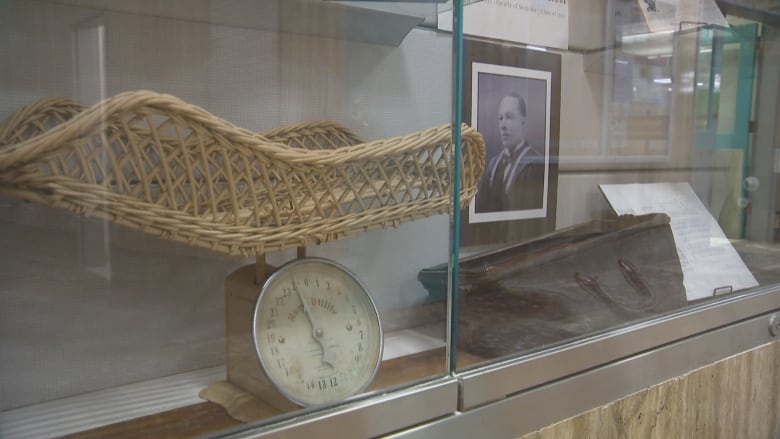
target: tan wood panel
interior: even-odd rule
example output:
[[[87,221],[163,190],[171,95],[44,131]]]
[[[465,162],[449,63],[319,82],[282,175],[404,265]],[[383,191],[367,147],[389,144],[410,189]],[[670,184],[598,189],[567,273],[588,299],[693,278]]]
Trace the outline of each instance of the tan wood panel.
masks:
[[[521,439],[612,438],[780,438],[780,406],[778,394],[780,387],[780,342],[774,342],[726,359],[636,393],[627,397],[526,435]]]

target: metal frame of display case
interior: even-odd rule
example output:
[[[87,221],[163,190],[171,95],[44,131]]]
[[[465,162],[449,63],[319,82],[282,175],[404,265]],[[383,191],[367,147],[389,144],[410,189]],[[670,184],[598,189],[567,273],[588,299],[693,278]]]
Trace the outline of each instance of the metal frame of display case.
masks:
[[[504,390],[496,393],[511,393],[503,399],[460,412],[453,416],[397,433],[392,437],[415,438],[477,437],[518,437],[595,408],[728,357],[777,339],[769,330],[770,325],[777,329],[779,314],[760,312],[780,305],[780,287],[732,301],[720,303],[621,333],[612,334],[604,339],[582,344],[560,352],[551,352],[538,359],[521,359],[466,374],[461,377],[461,397],[473,404],[475,394],[503,385]],[[584,365],[591,355],[600,359],[628,350],[635,351],[632,355],[592,369],[581,369],[576,375],[566,376],[567,360],[575,358],[574,364]],[[523,384],[523,376],[543,369],[550,366],[552,375],[557,372],[558,380],[512,395],[512,390]],[[708,326],[709,330],[693,335],[696,329]],[[656,345],[653,349],[642,351],[645,345]],[[725,320],[733,323],[722,327]],[[674,334],[674,341],[667,340]]]
[[[589,337],[579,342],[479,368],[459,374],[461,389],[459,410],[468,410],[564,377],[570,376],[665,346],[696,335],[711,332],[729,325],[737,325],[741,322],[780,308],[780,287],[760,289],[748,295],[735,297],[682,310],[654,319]],[[756,334],[758,343],[769,341],[768,318],[762,331]],[[734,344],[735,354],[757,345],[745,340],[744,344]],[[691,358],[694,362],[704,364],[715,359],[701,359],[706,362]]]
[[[262,426],[243,426],[235,430],[215,435],[221,438],[259,438],[292,437],[310,438],[315,437],[374,437],[388,434],[411,425],[420,424],[452,414],[456,411],[458,387],[456,379],[449,377],[443,378],[398,391],[388,391],[378,396],[346,404],[331,409],[317,411],[304,415],[298,415],[282,420],[271,419],[264,422]]]
[[[750,293],[696,306],[664,316],[587,338],[564,346],[490,364],[414,388],[327,411],[305,415],[257,429],[226,433],[220,437],[245,438],[335,436],[348,437],[372,437],[380,435],[403,438],[492,437],[517,437],[594,408],[725,358],[744,352],[777,339],[780,319],[780,287],[757,288]],[[405,422],[388,423],[392,419]],[[393,432],[401,424],[406,425]]]

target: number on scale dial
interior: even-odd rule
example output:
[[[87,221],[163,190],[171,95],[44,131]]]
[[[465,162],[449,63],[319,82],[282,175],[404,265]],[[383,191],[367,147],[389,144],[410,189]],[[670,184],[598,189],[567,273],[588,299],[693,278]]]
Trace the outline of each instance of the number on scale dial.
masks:
[[[365,287],[350,271],[335,262],[319,258],[301,258],[283,266],[266,281],[257,300],[253,316],[253,334],[256,351],[265,372],[273,384],[291,401],[306,406],[337,402],[363,391],[371,383],[381,361],[383,345],[382,329],[376,308]]]

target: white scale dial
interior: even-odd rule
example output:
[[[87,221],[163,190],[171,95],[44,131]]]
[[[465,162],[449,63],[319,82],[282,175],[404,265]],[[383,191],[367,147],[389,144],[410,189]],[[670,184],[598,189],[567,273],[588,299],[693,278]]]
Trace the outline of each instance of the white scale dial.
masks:
[[[371,383],[381,361],[383,345],[382,331],[376,307],[366,289],[354,275],[345,268],[329,260],[318,258],[303,258],[284,265],[267,280],[262,289],[254,310],[253,333],[256,351],[266,374],[274,385],[291,401],[306,406],[337,402],[363,391]]]

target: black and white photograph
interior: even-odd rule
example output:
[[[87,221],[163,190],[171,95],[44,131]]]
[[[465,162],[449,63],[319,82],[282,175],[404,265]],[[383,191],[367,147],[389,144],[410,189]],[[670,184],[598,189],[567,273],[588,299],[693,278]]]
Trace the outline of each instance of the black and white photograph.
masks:
[[[561,58],[559,54],[510,45],[467,39],[464,44],[462,121],[477,129],[484,138],[486,146],[485,167],[474,199],[462,215],[461,245],[466,247],[523,241],[554,231],[557,211],[558,163],[560,128]]]
[[[550,156],[549,149],[550,72],[481,63],[472,63],[472,101],[471,124],[484,136],[486,143],[486,165],[475,200],[470,207],[469,222],[473,223],[535,218],[542,218],[546,216]]]

